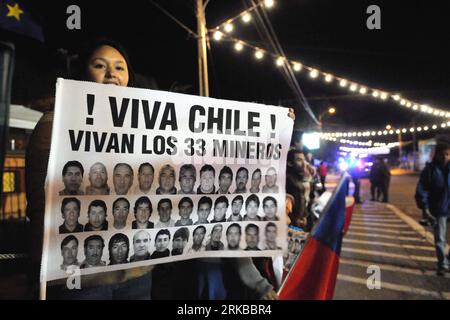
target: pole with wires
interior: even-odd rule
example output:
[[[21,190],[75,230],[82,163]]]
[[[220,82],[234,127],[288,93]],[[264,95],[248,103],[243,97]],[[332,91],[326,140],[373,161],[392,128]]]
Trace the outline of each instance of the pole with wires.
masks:
[[[198,46],[198,57],[199,79],[199,95],[208,97],[209,95],[208,71],[207,56],[206,38],[207,34],[205,12],[205,8],[203,4],[203,0],[197,0],[196,14],[197,16],[197,26],[198,40],[197,38]]]

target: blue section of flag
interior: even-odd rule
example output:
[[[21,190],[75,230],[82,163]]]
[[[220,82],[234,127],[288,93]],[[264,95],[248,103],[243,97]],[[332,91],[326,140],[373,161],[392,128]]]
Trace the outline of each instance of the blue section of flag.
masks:
[[[44,42],[44,37],[42,27],[34,21],[29,11],[19,2],[8,0],[4,1],[0,1],[0,28],[9,31],[33,38],[39,41]],[[16,16],[12,16],[11,14],[15,9],[17,13]]]
[[[314,238],[327,246],[339,255],[341,250],[344,222],[345,224],[345,198],[346,198],[349,180],[347,179],[342,179],[338,186],[338,190],[336,190],[332,198],[321,215],[323,218],[318,222],[317,227],[313,230],[311,234]]]

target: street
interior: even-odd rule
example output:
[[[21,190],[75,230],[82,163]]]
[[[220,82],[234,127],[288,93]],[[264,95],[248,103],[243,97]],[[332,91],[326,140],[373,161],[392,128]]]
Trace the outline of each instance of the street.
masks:
[[[440,277],[436,276],[436,260],[431,227],[425,229],[417,223],[421,216],[420,210],[415,207],[414,195],[415,187],[419,177],[417,174],[392,175],[390,191],[390,204],[370,201],[370,185],[367,179],[362,180],[361,187],[361,193],[362,205],[356,205],[348,234],[344,238],[341,255],[339,272],[334,299],[393,299],[397,300],[414,299],[450,299],[450,276]],[[380,289],[374,285],[374,270],[379,269]],[[370,276],[372,286],[370,290],[367,282]]]

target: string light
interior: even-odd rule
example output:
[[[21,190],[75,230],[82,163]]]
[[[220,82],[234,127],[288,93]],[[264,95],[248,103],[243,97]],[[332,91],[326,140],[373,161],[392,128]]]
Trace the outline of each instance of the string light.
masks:
[[[283,66],[284,62],[284,58],[283,57],[279,57],[276,61],[276,65],[280,67]]]
[[[325,132],[321,133],[321,137],[343,137],[362,136],[366,137],[375,136],[392,135],[401,133],[414,132],[418,132],[427,131],[431,129],[436,131],[439,127],[442,128],[450,128],[450,121],[444,122],[440,124],[436,124],[425,126],[421,126],[406,128],[400,128],[394,129],[390,124],[386,125],[384,129],[379,130],[367,131],[369,130],[364,131],[342,132]]]
[[[343,88],[347,87],[347,86],[350,81],[350,91],[354,92],[358,92],[363,95],[367,94],[368,91],[371,91],[373,97],[386,102],[389,98],[403,106],[418,112],[419,107],[418,104],[403,97],[397,93],[391,93],[381,90],[364,86],[356,82],[339,77],[328,72],[324,72],[316,68],[301,65],[297,62],[286,59],[284,62],[292,63],[294,70],[298,72],[304,67],[310,70],[311,79],[315,79],[320,74],[324,75],[326,83],[331,83],[335,80]],[[240,19],[247,25],[252,19],[251,12],[264,5],[267,8],[272,8],[275,4],[274,0],[261,0],[253,5],[253,6],[243,11],[236,16],[223,22],[214,28],[208,30],[213,34],[213,38],[218,41],[222,39],[225,35],[218,30],[223,27],[226,33],[231,33],[234,29],[234,25],[232,24],[235,20]],[[450,112],[433,107],[428,107],[425,112],[436,117],[450,118]],[[240,41],[244,45],[257,50],[259,49],[241,40],[232,38],[236,42]],[[277,59],[277,55],[273,53],[265,51],[265,53]],[[264,53],[258,55],[257,59],[262,59]]]
[[[295,62],[294,61],[293,66],[294,71],[298,72],[302,70],[303,67],[301,63]]]
[[[341,87],[346,87],[347,85],[347,80],[345,79],[341,79],[339,83]]]
[[[323,74],[325,78],[325,83],[331,83],[335,81],[343,88],[346,88],[350,81],[350,91],[354,92],[359,91],[359,93],[364,95],[371,91],[373,97],[382,101],[386,101],[390,98],[394,101],[400,104],[400,106],[406,107],[415,111],[423,112],[436,117],[450,118],[450,112],[433,107],[428,107],[423,111],[419,109],[419,104],[410,101],[396,93],[391,93],[373,88],[369,88],[360,84],[332,74],[309,66],[302,65],[297,62],[286,59],[284,59],[284,63],[291,63],[293,67],[294,71],[298,72],[304,68],[310,69],[310,77],[313,79],[317,78],[319,74]],[[218,34],[217,28],[209,30],[213,33],[214,39],[219,40],[226,36],[237,42],[238,40],[246,46],[250,47],[256,50],[261,50],[242,40],[230,37],[231,36],[219,33]],[[249,12],[253,10],[262,3],[260,2],[253,7],[241,13],[238,17],[242,17],[243,20],[249,21],[250,17]],[[263,51],[268,55],[272,56],[276,62],[278,55],[267,51]],[[235,18],[229,20],[218,26],[220,27],[235,20]],[[258,54],[260,60],[265,53]]]
[[[235,45],[235,50],[238,51],[238,52],[243,50],[243,44],[241,42],[237,42]]]
[[[256,59],[261,60],[264,56],[264,54],[262,50],[257,50],[255,53],[255,55]]]
[[[228,19],[224,22],[218,25],[214,28],[212,29],[218,29],[222,27],[228,23],[231,23],[240,18],[245,24],[248,24],[252,19],[251,12],[255,10],[259,7],[265,6],[267,9],[272,8],[275,4],[274,0],[263,0],[254,4],[254,5],[238,14],[232,18]]]
[[[250,13],[246,12],[242,15],[242,21],[245,23],[249,23],[251,21],[252,17]]]
[[[317,70],[313,69],[311,69],[310,74],[309,74],[311,78],[317,78],[319,74]]]
[[[265,0],[264,3],[264,5],[267,7],[265,8],[270,8],[274,6],[274,1],[272,0]]]
[[[224,27],[225,32],[230,33],[232,32],[234,28],[233,24],[229,23],[226,23]]]
[[[221,40],[223,36],[222,32],[218,31],[215,31],[213,36],[214,38],[214,40],[219,41]]]

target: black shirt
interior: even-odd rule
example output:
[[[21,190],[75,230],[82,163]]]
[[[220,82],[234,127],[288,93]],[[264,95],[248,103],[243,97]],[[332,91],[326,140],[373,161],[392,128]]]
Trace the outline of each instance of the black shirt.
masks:
[[[89,223],[87,223],[84,228],[84,230],[85,232],[90,231],[99,231],[97,230],[93,230],[92,225]],[[108,230],[108,221],[105,221],[103,224],[102,228],[99,230],[103,231]]]
[[[154,259],[166,257],[170,256],[170,252],[169,249],[167,249],[161,252],[157,251],[156,252],[155,250],[151,256],[152,259]]]
[[[59,233],[62,234],[68,233],[83,232],[83,225],[82,225],[79,223],[78,222],[76,227],[73,231],[69,231],[66,227],[64,223],[63,224],[59,226]]]

